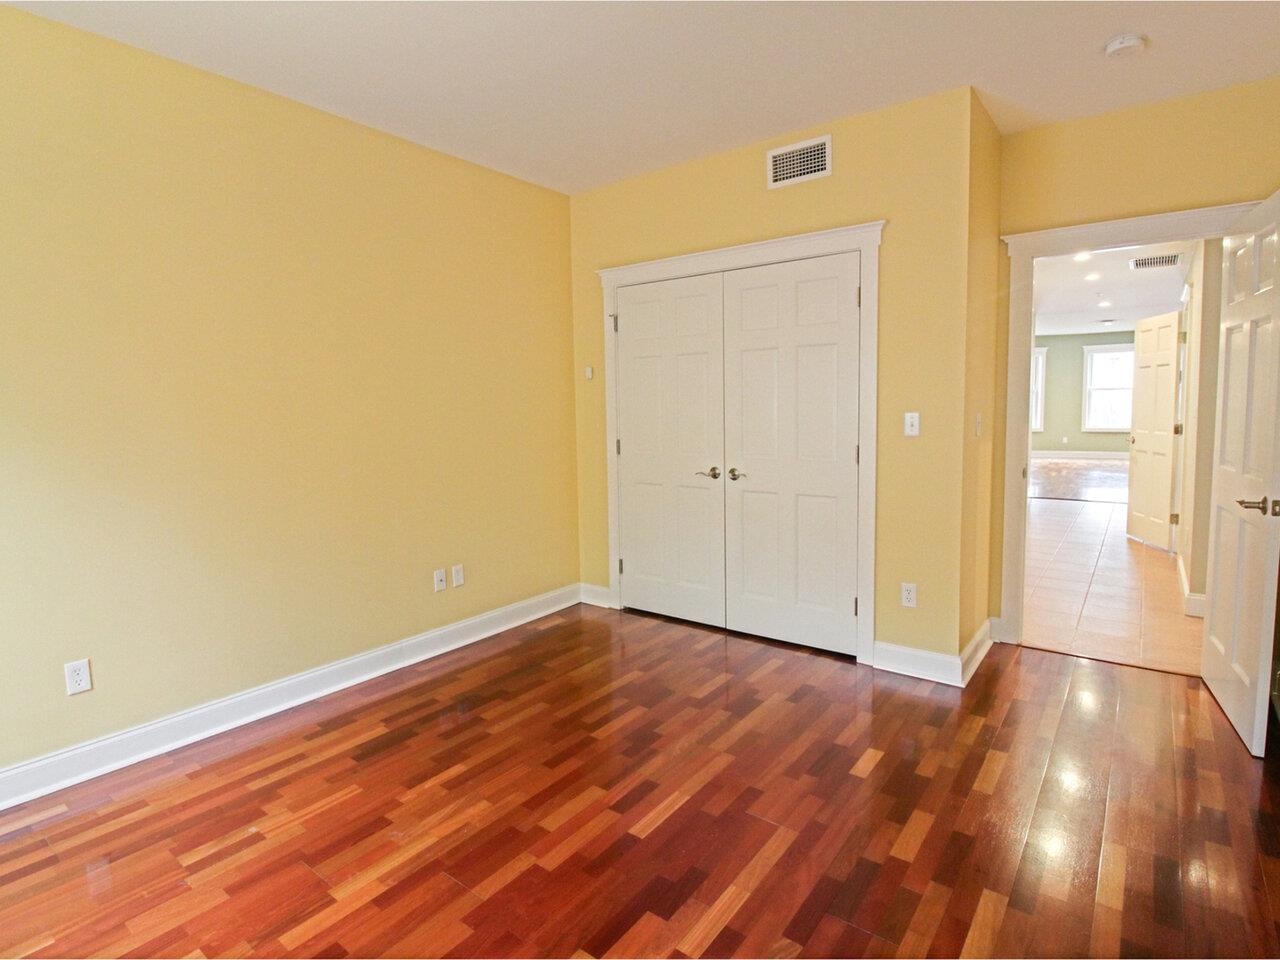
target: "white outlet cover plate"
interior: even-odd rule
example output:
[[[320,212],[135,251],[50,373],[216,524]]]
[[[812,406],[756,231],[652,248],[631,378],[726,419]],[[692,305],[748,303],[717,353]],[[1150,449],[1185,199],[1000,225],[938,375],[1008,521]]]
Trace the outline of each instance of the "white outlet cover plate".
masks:
[[[435,592],[439,592],[446,589],[445,569],[438,569],[434,571],[433,582]]]
[[[67,695],[73,695],[86,692],[92,689],[92,677],[89,663],[87,659],[70,662],[64,665],[64,673]]]
[[[904,436],[911,437],[919,436],[920,430],[920,416],[919,412],[908,412],[904,414]]]

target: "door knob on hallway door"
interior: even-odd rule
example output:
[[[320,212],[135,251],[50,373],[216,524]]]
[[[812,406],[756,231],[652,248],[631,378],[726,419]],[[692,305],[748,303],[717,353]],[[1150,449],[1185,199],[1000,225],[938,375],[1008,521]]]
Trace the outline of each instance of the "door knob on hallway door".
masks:
[[[741,478],[745,478],[747,475],[738,471],[736,468],[731,467],[728,472],[728,476],[731,481],[735,481]]]
[[[1236,501],[1239,506],[1244,509],[1256,509],[1265,516],[1268,511],[1268,498],[1264,496],[1261,500],[1251,501],[1240,499]]]
[[[712,466],[709,471],[697,471],[695,475],[704,476],[714,479],[718,479],[721,474],[718,467]]]

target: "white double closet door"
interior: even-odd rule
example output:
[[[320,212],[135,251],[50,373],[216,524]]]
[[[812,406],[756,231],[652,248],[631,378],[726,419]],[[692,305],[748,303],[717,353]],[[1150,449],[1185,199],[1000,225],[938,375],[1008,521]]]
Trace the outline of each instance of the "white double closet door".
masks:
[[[618,289],[619,527],[622,605],[749,633],[852,654],[855,650],[859,324],[859,254],[849,253],[627,287]]]

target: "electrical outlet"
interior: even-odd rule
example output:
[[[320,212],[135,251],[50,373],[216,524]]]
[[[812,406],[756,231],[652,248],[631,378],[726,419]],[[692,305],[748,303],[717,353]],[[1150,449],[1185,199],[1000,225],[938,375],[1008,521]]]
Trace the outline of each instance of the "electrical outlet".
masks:
[[[438,569],[434,571],[434,591],[439,592],[446,589],[446,577],[444,569]]]
[[[901,582],[901,605],[904,607],[915,608],[917,605],[917,588],[915,583]]]
[[[461,587],[464,583],[464,569],[462,564],[457,564],[452,567],[452,585],[455,587]]]
[[[920,435],[920,412],[908,412],[904,414],[904,436],[909,437],[916,437]]]
[[[92,681],[89,660],[85,659],[64,664],[64,672],[67,695],[73,695],[86,692],[92,689]]]

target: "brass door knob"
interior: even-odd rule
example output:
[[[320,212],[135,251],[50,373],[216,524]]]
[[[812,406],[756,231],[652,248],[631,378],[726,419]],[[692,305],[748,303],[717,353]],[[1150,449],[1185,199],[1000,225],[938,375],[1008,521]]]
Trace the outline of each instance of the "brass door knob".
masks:
[[[704,476],[714,479],[718,479],[721,474],[718,467],[712,466],[709,471],[697,471],[695,475]]]
[[[740,472],[735,468],[731,467],[728,472],[728,476],[731,481],[735,481],[741,478],[748,476],[744,473]]]
[[[1236,501],[1239,506],[1244,509],[1255,509],[1265,515],[1268,513],[1268,498],[1264,496],[1261,500],[1251,501],[1240,499]]]

